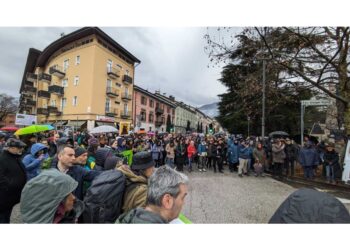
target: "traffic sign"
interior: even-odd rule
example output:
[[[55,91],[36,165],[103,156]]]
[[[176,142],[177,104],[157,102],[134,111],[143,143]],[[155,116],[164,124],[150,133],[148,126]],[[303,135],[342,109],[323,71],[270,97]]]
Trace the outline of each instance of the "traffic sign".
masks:
[[[301,103],[302,105],[307,106],[324,106],[331,105],[331,102],[328,100],[302,100]]]

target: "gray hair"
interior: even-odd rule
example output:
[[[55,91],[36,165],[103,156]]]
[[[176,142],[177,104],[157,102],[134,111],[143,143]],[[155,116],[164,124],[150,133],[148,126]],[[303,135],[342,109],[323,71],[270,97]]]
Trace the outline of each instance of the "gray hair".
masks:
[[[159,168],[155,170],[155,171],[149,179],[148,183],[147,204],[154,205],[161,207],[162,203],[160,202],[165,194],[169,194],[176,198],[180,192],[180,184],[188,184],[188,177],[183,174],[178,172],[174,170],[170,167],[166,165]]]

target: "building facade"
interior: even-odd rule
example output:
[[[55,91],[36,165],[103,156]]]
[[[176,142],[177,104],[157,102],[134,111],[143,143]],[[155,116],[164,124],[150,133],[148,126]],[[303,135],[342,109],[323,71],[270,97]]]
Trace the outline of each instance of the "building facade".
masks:
[[[133,111],[134,117],[133,116],[134,124],[134,131],[145,130],[145,131],[162,132],[170,132],[170,127],[173,127],[174,122],[175,118],[175,110],[176,106],[172,103],[158,97],[154,94],[138,86],[134,85],[134,113]],[[170,125],[167,130],[167,124]]]
[[[55,125],[70,125],[79,128],[86,127],[90,129],[96,126],[106,124],[119,127],[121,133],[126,133],[132,127],[133,119],[132,111],[133,107],[133,80],[135,76],[135,66],[141,62],[100,29],[96,27],[85,27],[62,37],[51,44],[41,52],[35,49],[30,49],[27,60],[21,86],[20,112],[30,114],[37,114],[39,123],[51,123]]]

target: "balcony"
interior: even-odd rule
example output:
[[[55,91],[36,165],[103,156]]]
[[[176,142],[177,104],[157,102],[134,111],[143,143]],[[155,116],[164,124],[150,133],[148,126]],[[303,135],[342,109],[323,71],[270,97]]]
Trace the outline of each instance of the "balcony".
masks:
[[[155,121],[155,126],[158,127],[162,126],[163,125],[163,121]]]
[[[50,99],[51,95],[48,91],[40,90],[38,92],[38,97]]]
[[[61,116],[62,115],[62,111],[57,111],[56,114],[56,116]]]
[[[30,93],[36,93],[37,89],[37,88],[31,86],[25,85],[23,89],[24,94],[25,92]]]
[[[49,73],[52,75],[54,75],[58,77],[58,78],[62,78],[65,77],[65,73],[62,67],[58,66],[59,65],[55,65],[49,68]]]
[[[123,78],[123,82],[132,84],[133,79],[131,79],[133,78],[127,75],[124,75]]]
[[[120,75],[120,70],[112,67],[107,67],[107,74],[110,78],[115,79],[117,79]]]
[[[57,95],[64,95],[64,88],[60,86],[56,85],[51,85],[53,86],[49,86],[48,89],[49,92]]]
[[[57,113],[58,112],[58,108],[54,106],[48,106],[48,109],[49,113]]]
[[[164,113],[164,109],[162,109],[158,107],[156,107],[155,112],[156,114],[160,114],[160,115]]]
[[[122,99],[125,101],[127,101],[131,100],[131,95],[123,93],[125,94],[122,95]]]
[[[26,105],[29,106],[36,106],[36,101],[35,101],[31,99],[27,99],[26,101]]]
[[[39,81],[48,82],[46,83],[51,83],[51,77],[52,79],[51,75],[45,73],[41,73],[39,76]]]
[[[44,108],[37,108],[37,115],[48,115],[49,113],[48,109]]]
[[[117,90],[111,87],[107,87],[106,90],[106,92],[107,96],[108,96],[113,98],[118,96],[119,95]]]
[[[30,82],[35,82],[37,79],[37,75],[33,73],[27,72],[26,76],[26,80]]]
[[[121,118],[124,119],[130,119],[131,117],[131,111],[125,112],[124,110],[121,114]]]
[[[105,111],[107,117],[108,116],[113,117],[118,115],[118,109],[110,109]]]

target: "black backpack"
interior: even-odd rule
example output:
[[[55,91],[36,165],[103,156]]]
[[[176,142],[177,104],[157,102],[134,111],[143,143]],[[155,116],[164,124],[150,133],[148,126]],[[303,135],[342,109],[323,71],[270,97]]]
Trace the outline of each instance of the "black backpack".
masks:
[[[110,170],[104,171],[92,181],[91,185],[87,191],[86,195],[84,199],[85,207],[83,218],[84,223],[114,223],[119,216],[120,215],[122,206],[126,179],[124,175],[121,171],[112,169]]]

